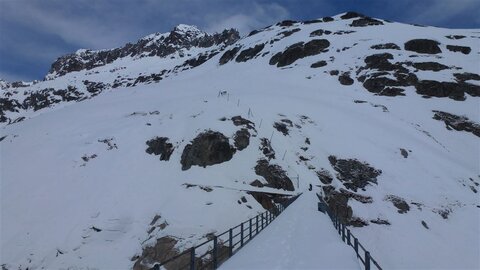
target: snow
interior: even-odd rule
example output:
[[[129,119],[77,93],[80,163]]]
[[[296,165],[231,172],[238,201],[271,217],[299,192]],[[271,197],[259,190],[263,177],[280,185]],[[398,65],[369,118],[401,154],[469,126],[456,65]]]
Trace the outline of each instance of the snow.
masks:
[[[223,52],[196,68],[171,74],[158,83],[133,87],[110,89],[95,97],[81,102],[67,102],[39,111],[8,112],[12,118],[26,116],[26,121],[1,127],[0,158],[0,262],[11,269],[71,268],[126,269],[133,266],[131,259],[158,238],[169,235],[179,238],[177,248],[182,251],[204,240],[207,233],[222,232],[265,210],[246,191],[259,191],[249,185],[254,179],[264,180],[253,171],[256,161],[264,156],[259,150],[259,138],[270,138],[277,157],[272,163],[281,165],[296,184],[294,194],[304,191],[304,195],[236,256],[249,252],[257,254],[268,243],[281,247],[273,235],[285,235],[288,226],[299,226],[291,236],[312,244],[311,251],[300,245],[309,256],[305,258],[306,268],[322,259],[325,264],[340,257],[350,266],[353,251],[338,238],[328,218],[315,211],[316,203],[307,189],[309,184],[320,184],[314,171],[323,168],[334,172],[326,157],[356,158],[382,170],[377,185],[370,185],[357,193],[373,197],[373,204],[363,204],[349,199],[354,215],[367,221],[378,218],[389,219],[391,226],[371,224],[362,228],[350,228],[384,269],[457,267],[467,269],[480,269],[480,231],[479,196],[470,189],[473,181],[480,182],[479,138],[470,133],[447,130],[443,122],[432,119],[432,110],[440,110],[466,116],[476,122],[480,122],[478,97],[469,97],[461,102],[443,98],[424,99],[408,87],[402,97],[373,96],[357,80],[352,86],[341,86],[328,70],[348,71],[356,65],[363,65],[363,57],[375,53],[370,47],[375,44],[393,42],[400,45],[412,38],[435,38],[446,44],[463,44],[478,52],[479,44],[475,30],[453,30],[393,23],[374,27],[358,28],[350,35],[326,36],[332,43],[329,52],[298,60],[292,66],[282,69],[267,64],[272,55],[299,41],[310,41],[309,33],[320,28],[332,31],[349,29],[348,20],[306,25],[294,24],[302,30],[265,47],[269,54],[243,63],[230,62],[222,66],[217,63]],[[195,166],[182,172],[180,161],[183,149],[196,135],[207,129],[219,131],[231,138],[239,128],[219,118],[240,115],[247,118],[249,109],[258,132],[245,150],[236,152],[231,161],[204,168]],[[167,58],[147,57],[136,59],[128,57],[88,71],[79,71],[23,88],[4,90],[23,102],[26,93],[50,87],[61,89],[73,84],[86,94],[82,80],[99,81],[111,84],[118,76],[132,78],[181,65],[187,59],[175,54]],[[461,71],[478,73],[479,54],[465,55],[448,51],[442,47],[441,64],[462,67]],[[156,136],[168,137],[175,148],[170,161],[160,161],[158,156],[145,154],[146,142]],[[284,28],[273,26],[255,35],[244,38],[226,49],[241,45],[244,49],[273,39]],[[405,198],[411,209],[408,213],[399,214],[390,202],[383,200],[388,194]],[[302,128],[292,127],[287,137],[273,129],[273,123],[286,117]],[[169,225],[148,235],[149,225],[156,214]],[[421,72],[419,77],[446,80],[456,70],[441,73]],[[283,255],[277,267],[304,267]],[[390,51],[397,61],[413,60],[406,51]],[[323,242],[340,254],[312,253],[315,249],[324,250]],[[329,61],[325,68],[311,69],[310,64],[320,60]],[[185,52],[193,57],[208,50],[193,47]],[[110,149],[98,140],[108,139],[116,143],[119,149]],[[463,33],[468,38],[452,41],[444,36]],[[211,193],[196,187],[186,188],[185,183],[212,187]],[[437,212],[443,209],[451,209],[448,219],[443,219]],[[307,137],[312,141],[307,151],[300,150]],[[411,150],[407,159],[400,155],[400,148]],[[437,61],[435,56],[422,56],[422,61]],[[321,239],[314,243],[303,231]],[[344,185],[335,178],[332,186],[339,188]],[[86,163],[81,157],[98,155]],[[299,161],[299,154],[308,157],[310,161]],[[229,96],[218,96],[218,92],[226,90]],[[236,203],[244,195],[248,203]],[[335,51],[347,46],[351,48],[341,53]],[[301,115],[308,116],[311,121],[302,121]],[[387,106],[387,112],[373,105]],[[429,229],[423,227],[421,221],[428,223]],[[412,202],[422,203],[418,209]],[[304,215],[306,223],[297,218]],[[96,233],[92,226],[103,230]],[[365,100],[362,105],[353,100]]]
[[[220,269],[363,269],[360,265],[354,250],[343,242],[335,230],[329,217],[316,209],[318,200],[313,191],[306,191],[276,219],[255,238],[240,250],[231,258],[221,265]]]

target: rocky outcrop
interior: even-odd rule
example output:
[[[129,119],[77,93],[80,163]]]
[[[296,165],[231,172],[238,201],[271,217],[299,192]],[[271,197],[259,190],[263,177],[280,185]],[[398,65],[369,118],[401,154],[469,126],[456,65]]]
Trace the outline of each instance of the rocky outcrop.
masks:
[[[313,68],[317,68],[322,67],[327,65],[327,62],[323,60],[319,60],[321,61],[316,62],[310,65],[312,66],[309,67]]]
[[[379,44],[371,46],[372,49],[380,50],[387,49],[400,50],[400,48],[397,44],[393,43],[387,43],[383,44]]]
[[[363,27],[377,25],[383,25],[383,22],[380,21],[369,17],[362,17],[364,18],[357,19],[353,21],[350,25],[352,27]]]
[[[270,141],[266,138],[261,138],[260,140],[261,142],[259,151],[260,149],[264,155],[268,160],[275,159],[275,152],[272,147]]]
[[[419,53],[430,54],[434,54],[441,53],[441,48],[437,45],[441,44],[438,41],[426,39],[414,39],[405,43],[405,47],[404,45],[405,50],[412,51]]]
[[[265,45],[265,44],[261,43],[263,44],[259,44],[251,48],[246,49],[240,52],[240,54],[236,57],[235,61],[238,62],[245,62],[257,56],[263,49]]]
[[[306,43],[300,42],[294,44],[288,47],[282,52],[276,53],[278,54],[273,55],[269,62],[271,66],[272,65],[277,65],[277,67],[281,67],[289,65],[293,63],[299,59],[309,56],[316,55],[320,53],[325,51],[330,45],[329,41],[325,39],[315,39]]]
[[[449,69],[449,67],[445,65],[435,62],[418,62],[412,64],[415,68],[420,70],[439,71],[447,69]]]
[[[222,163],[230,160],[235,152],[235,148],[229,144],[229,140],[226,136],[219,132],[208,130],[198,135],[191,143],[185,146],[181,158],[182,170],[188,170],[194,165],[204,167]]]
[[[339,82],[343,85],[351,85],[355,82],[354,81],[350,76],[350,73],[346,72],[344,73],[342,73],[338,78]]]
[[[385,200],[388,201],[392,202],[394,206],[398,209],[398,213],[404,214],[402,213],[407,213],[410,209],[409,205],[407,204],[405,200],[397,196],[393,195],[389,195],[385,197]]]
[[[282,189],[290,191],[294,190],[293,184],[289,177],[288,177],[286,173],[281,166],[274,164],[270,164],[266,159],[259,159],[255,168],[255,173],[258,175],[263,177],[268,183],[266,186],[271,187],[278,189]]]
[[[248,146],[250,142],[250,134],[248,131],[248,129],[242,128],[235,133],[234,138],[234,146],[240,151],[248,147]]]
[[[445,112],[441,111],[433,111],[434,113],[433,119],[441,121],[445,123],[447,129],[451,130],[453,129],[459,131],[464,131],[469,132],[473,134],[478,137],[480,137],[480,124],[474,122],[469,120],[470,119],[464,116],[460,116]]]
[[[228,50],[223,54],[219,60],[219,64],[221,65],[225,64],[233,59],[238,52],[239,50],[240,52],[241,47],[235,47],[235,48]]]
[[[449,45],[446,45],[447,49],[453,52],[460,52],[464,54],[470,54],[471,50],[471,48],[466,46]]]
[[[378,170],[372,167],[367,163],[359,161],[355,159],[338,159],[334,156],[329,156],[328,158],[332,166],[337,173],[337,179],[343,182],[344,186],[348,189],[350,189],[356,192],[358,188],[359,189],[364,189],[369,183],[373,183],[377,184],[377,177],[383,172],[380,170]]]
[[[165,161],[169,161],[170,157],[174,150],[173,144],[169,143],[168,141],[169,139],[165,137],[156,137],[152,139],[146,142],[146,143],[148,147],[146,150],[147,154],[160,155],[160,160]]]

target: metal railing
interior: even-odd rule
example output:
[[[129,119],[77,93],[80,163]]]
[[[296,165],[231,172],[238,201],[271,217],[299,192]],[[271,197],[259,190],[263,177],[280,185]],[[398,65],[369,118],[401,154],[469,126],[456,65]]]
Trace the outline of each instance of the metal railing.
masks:
[[[155,264],[152,270],[169,269],[188,269],[192,270],[199,269],[215,269],[232,256],[247,243],[256,236],[293,202],[302,194],[299,194],[282,203],[277,203],[273,209],[264,212],[239,224],[220,234],[211,236],[205,241],[197,245],[186,250],[179,254],[161,262]],[[206,247],[207,251],[203,251]]]
[[[378,270],[382,270],[382,269],[375,259],[370,255],[370,252],[365,249],[365,248],[346,226],[344,223],[342,223],[335,213],[331,211],[327,204],[326,204],[318,193],[316,194],[320,201],[319,204],[319,212],[321,208],[325,209],[328,215],[332,221],[335,228],[341,237],[343,242],[352,247],[355,251],[357,256],[364,266],[366,270],[370,270],[373,264]]]

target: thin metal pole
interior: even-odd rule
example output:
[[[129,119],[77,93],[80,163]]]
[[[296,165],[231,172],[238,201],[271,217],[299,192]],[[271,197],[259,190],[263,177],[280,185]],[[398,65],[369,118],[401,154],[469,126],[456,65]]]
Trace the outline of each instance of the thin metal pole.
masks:
[[[259,217],[257,214],[256,219],[256,236],[258,234],[258,230],[259,222],[258,221]]]
[[[252,219],[249,219],[249,241],[252,237]]]
[[[345,242],[345,224],[342,224],[342,241]]]
[[[241,239],[241,247],[243,247],[244,243],[244,224],[242,221],[241,225],[240,230],[241,228],[241,235],[240,233]]]
[[[351,234],[349,229],[347,229],[347,244],[350,245],[351,245],[351,239],[350,238]]]

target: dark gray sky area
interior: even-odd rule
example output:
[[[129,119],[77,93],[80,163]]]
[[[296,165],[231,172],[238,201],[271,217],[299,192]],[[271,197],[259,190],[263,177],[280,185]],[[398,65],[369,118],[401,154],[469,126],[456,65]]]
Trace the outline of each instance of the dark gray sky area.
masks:
[[[73,52],[80,48],[101,49],[117,47],[152,33],[169,31],[177,24],[192,24],[207,32],[221,31],[225,28],[237,28],[243,35],[254,29],[269,25],[285,19],[302,20],[313,19],[325,16],[331,16],[347,11],[356,11],[369,16],[401,22],[422,24],[450,28],[480,28],[480,0],[301,0],[266,1],[256,0],[134,0],[101,0],[0,0],[0,78],[10,81],[43,79],[55,59],[62,55]]]

